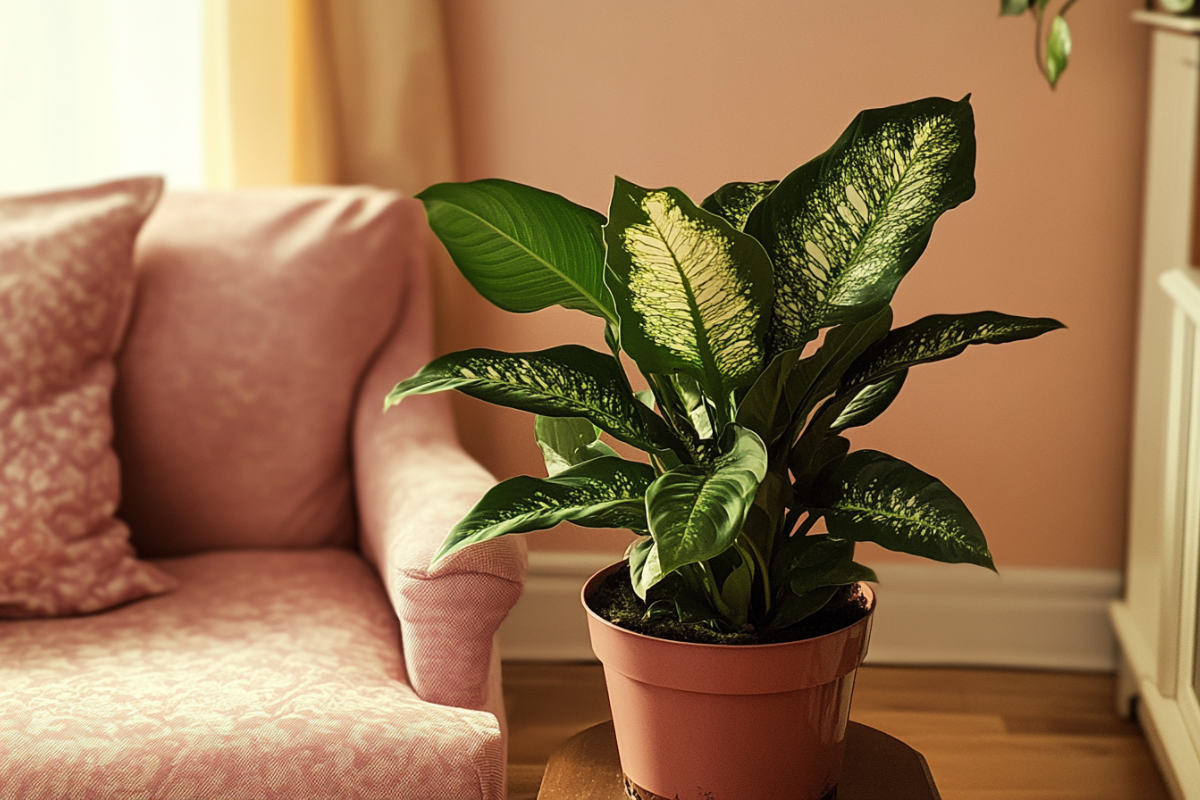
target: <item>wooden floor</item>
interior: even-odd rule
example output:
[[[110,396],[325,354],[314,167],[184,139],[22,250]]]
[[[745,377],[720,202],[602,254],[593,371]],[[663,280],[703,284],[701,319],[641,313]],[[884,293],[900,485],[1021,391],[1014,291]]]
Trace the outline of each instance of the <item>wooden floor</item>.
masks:
[[[999,670],[864,667],[859,672],[851,717],[902,739],[926,757],[944,800],[1169,800],[1165,787],[1136,724],[1118,719],[1112,709],[1112,676]],[[509,800],[535,800],[548,755],[572,734],[610,718],[600,666],[594,664],[505,662],[504,685],[510,731],[509,758]]]

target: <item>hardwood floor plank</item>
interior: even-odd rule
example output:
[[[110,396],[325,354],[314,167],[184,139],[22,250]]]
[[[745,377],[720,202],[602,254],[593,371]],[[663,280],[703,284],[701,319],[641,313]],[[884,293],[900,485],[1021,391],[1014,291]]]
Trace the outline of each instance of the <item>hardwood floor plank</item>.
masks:
[[[1118,719],[1112,712],[1113,676],[984,669],[863,667],[858,677],[851,717],[900,738],[924,754],[945,800],[1168,800],[1168,795],[1137,724]],[[595,664],[505,662],[504,673],[505,700],[509,716],[509,800],[535,800],[544,767],[551,753],[572,735],[610,717],[601,666]]]

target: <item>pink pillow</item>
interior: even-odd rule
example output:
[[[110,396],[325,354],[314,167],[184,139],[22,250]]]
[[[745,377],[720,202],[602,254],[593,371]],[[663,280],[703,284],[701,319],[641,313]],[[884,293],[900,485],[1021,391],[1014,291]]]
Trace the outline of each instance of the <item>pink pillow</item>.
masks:
[[[132,256],[135,237],[162,191],[161,179],[143,178],[30,197],[0,198],[0,617],[56,616],[97,611],[172,588],[175,580],[135,558],[127,527],[113,516],[119,497],[119,469],[112,445],[110,401],[114,380],[114,357],[127,321],[134,286]]]
[[[406,262],[425,244],[421,205],[388,192],[363,188],[294,188],[290,189],[167,194],[145,227],[137,248],[138,292],[129,333],[118,363],[121,376],[113,406],[125,491],[119,515],[130,524],[138,551],[150,555],[179,555],[226,548],[352,546],[357,532],[350,449],[351,416],[364,373],[394,325],[400,309]]]

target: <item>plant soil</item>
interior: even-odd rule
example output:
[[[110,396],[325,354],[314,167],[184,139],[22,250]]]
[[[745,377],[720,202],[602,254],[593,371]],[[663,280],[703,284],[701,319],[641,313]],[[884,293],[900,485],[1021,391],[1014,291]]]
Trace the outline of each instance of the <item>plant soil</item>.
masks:
[[[605,578],[588,601],[589,608],[602,618],[624,629],[656,638],[692,643],[742,645],[774,644],[818,637],[848,627],[866,616],[869,610],[868,600],[856,584],[840,587],[826,606],[798,623],[781,630],[722,633],[700,623],[684,623],[667,615],[646,619],[646,605],[633,591],[627,565],[623,565]]]

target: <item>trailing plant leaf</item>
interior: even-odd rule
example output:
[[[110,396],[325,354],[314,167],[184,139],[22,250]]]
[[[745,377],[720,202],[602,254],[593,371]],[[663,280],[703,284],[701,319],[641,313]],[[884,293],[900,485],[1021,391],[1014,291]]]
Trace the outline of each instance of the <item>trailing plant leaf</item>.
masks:
[[[1053,89],[1056,85],[1058,80],[1068,64],[1071,51],[1071,37],[1069,27],[1065,18],[1061,14],[1055,16],[1052,22],[1046,48],[1046,75]]]
[[[872,541],[888,549],[945,562],[968,562],[995,570],[982,530],[963,502],[940,481],[904,462],[877,451],[863,450],[849,455],[818,491],[817,501],[831,537],[853,541]]]
[[[751,213],[744,229],[764,245],[775,267],[776,287],[769,339],[770,353],[791,349],[811,340],[822,327],[866,318],[888,304],[898,284],[924,251],[937,218],[974,194],[974,120],[968,99],[956,103],[938,97],[901,105],[862,112],[828,151],[789,174]]]
[[[387,397],[385,409],[400,402],[406,396],[456,390],[487,402],[553,417],[583,417],[618,439],[645,450],[663,448],[663,433],[650,430],[639,409],[644,407],[634,398],[616,361],[607,355],[576,345],[565,345],[542,351],[512,354],[486,349],[473,349],[450,354],[434,360],[412,377],[398,384]]]
[[[722,217],[733,227],[739,231],[743,230],[750,213],[758,202],[773,190],[779,181],[773,180],[764,182],[737,182],[725,184],[701,203],[701,208]]]
[[[971,344],[998,344],[1033,338],[1052,330],[1063,328],[1063,324],[1054,319],[1022,317],[987,311],[961,315],[932,315],[892,331],[856,359],[843,379],[843,385],[850,387],[876,381],[919,364],[950,358],[961,353]]]
[[[535,438],[542,452],[549,476],[553,476],[573,466],[598,457],[619,455],[613,449],[599,440],[600,429],[587,419],[576,417],[550,417],[538,415],[535,422]]]
[[[612,300],[603,282],[604,250],[602,234],[603,216],[552,193],[509,181],[490,179],[466,183],[442,183],[429,187],[416,196],[424,203],[431,228],[443,243],[457,266],[480,294],[499,307],[513,312],[531,312],[555,305],[581,310],[615,323],[617,319]]]
[[[684,465],[668,471],[655,480],[646,493],[646,506],[650,529],[658,553],[662,574],[668,574],[685,565],[715,558],[732,546],[741,528],[758,486],[766,474],[767,462],[765,446],[755,433],[732,424],[728,430],[723,455],[711,465]]]
[[[723,405],[734,388],[752,383],[764,359],[763,339],[772,297],[771,265],[764,251],[754,239],[733,229],[726,221],[695,206],[682,192],[673,188],[647,190],[617,178],[605,236],[608,247],[606,281],[614,297],[621,320],[621,345],[644,372],[668,375],[680,370],[696,378],[714,400]]]
[[[624,528],[643,532],[647,530],[644,494],[655,478],[654,471],[650,466],[612,457],[601,457],[584,462],[547,479],[520,476],[503,481],[488,491],[470,512],[452,529],[434,559],[439,559],[467,546],[503,535],[548,529],[566,520],[585,527]]]

